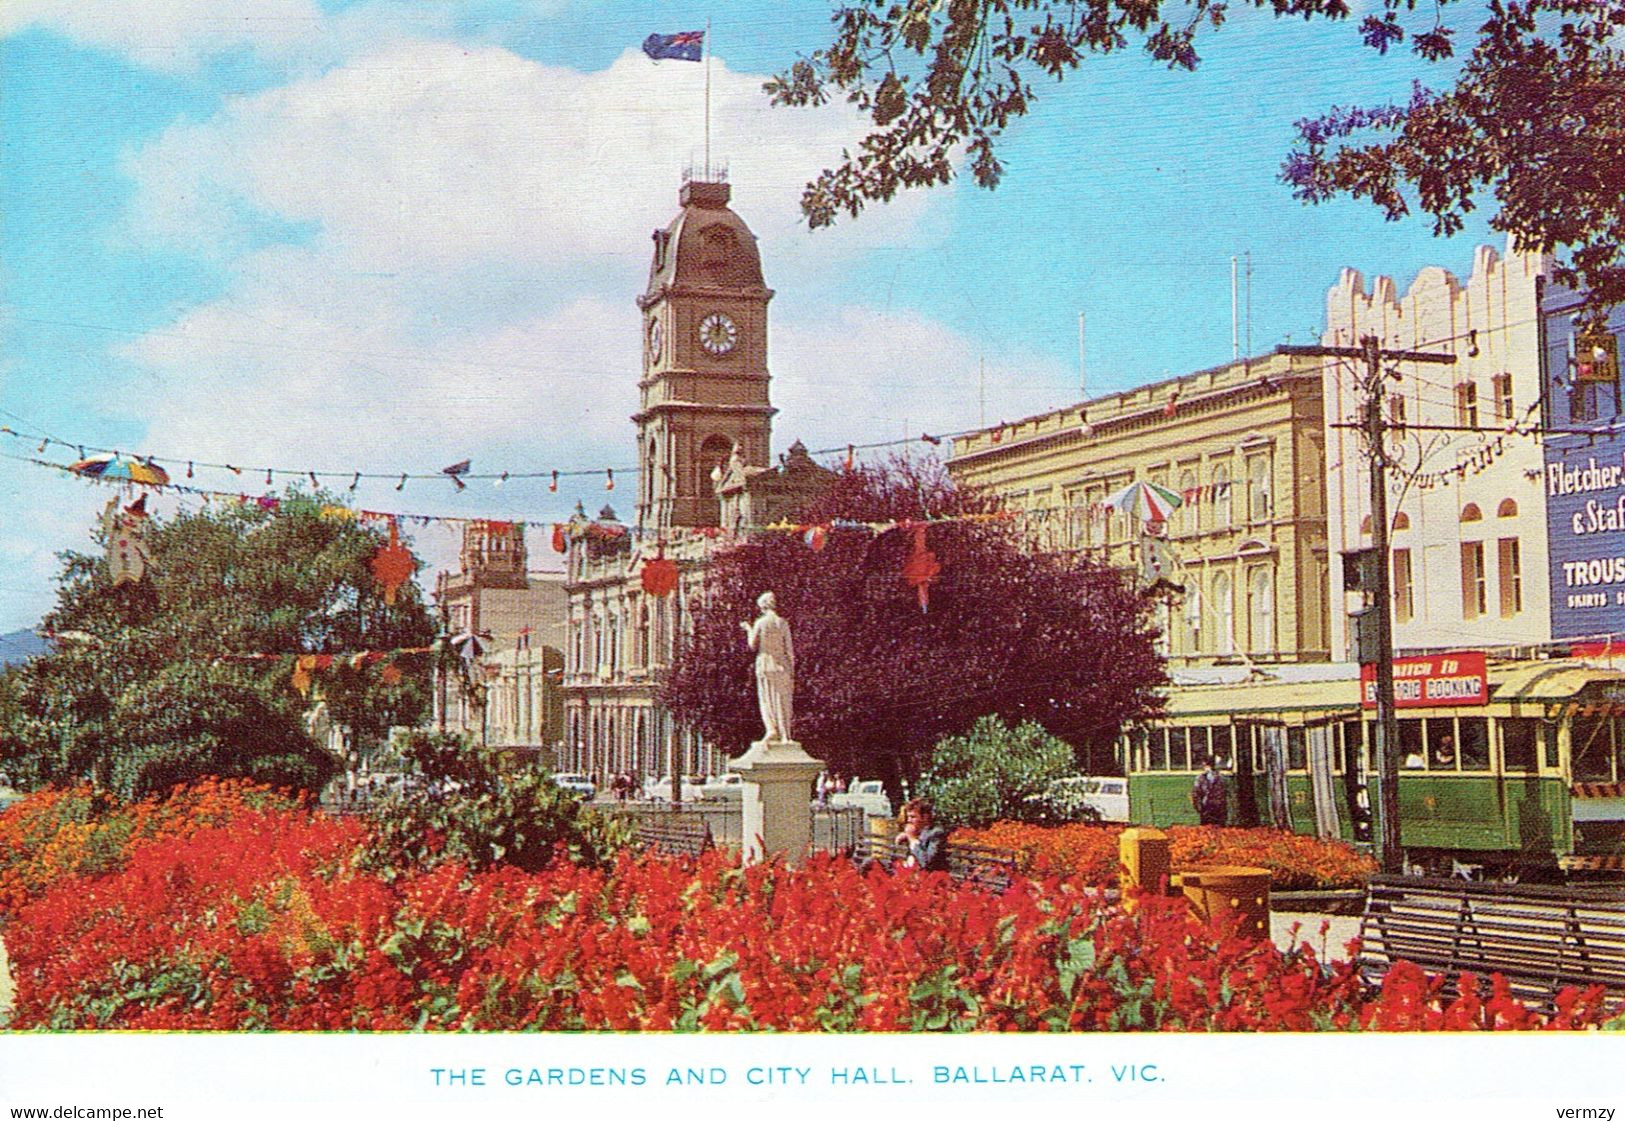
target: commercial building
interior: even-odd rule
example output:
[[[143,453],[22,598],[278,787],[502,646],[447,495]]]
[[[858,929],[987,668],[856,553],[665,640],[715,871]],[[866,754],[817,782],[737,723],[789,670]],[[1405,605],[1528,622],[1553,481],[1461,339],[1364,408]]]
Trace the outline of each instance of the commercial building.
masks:
[[[1625,334],[1625,307],[1613,307],[1594,320],[1581,294],[1551,284],[1542,297],[1542,375],[1548,435],[1544,442],[1545,470],[1544,484],[1551,555],[1549,576],[1552,638],[1590,640],[1614,656],[1613,644],[1625,655],[1625,433],[1618,431],[1622,418],[1619,366],[1620,341]]]
[[[1109,565],[1136,568],[1168,589],[1161,608],[1165,651],[1174,666],[1325,661],[1329,654],[1324,429],[1320,364],[1316,360],[1270,356],[1219,366],[955,438],[948,468],[958,483],[991,491],[1024,515],[1037,548],[1082,551]],[[1160,526],[1107,508],[1106,499],[1140,480],[1178,493],[1181,503]]]
[[[1385,349],[1455,355],[1454,365],[1390,361],[1384,385],[1394,644],[1399,654],[1477,647],[1535,647],[1552,638],[1543,450],[1536,434],[1542,423],[1540,292],[1546,264],[1540,256],[1479,248],[1466,281],[1439,267],[1424,268],[1402,297],[1391,279],[1379,276],[1368,287],[1358,270],[1346,269],[1328,294],[1325,345],[1351,347],[1374,335]],[[1342,589],[1343,553],[1371,546],[1368,449],[1359,428],[1366,396],[1364,363],[1346,358],[1325,360],[1328,527],[1333,553],[1333,586]],[[1355,604],[1339,602],[1332,614],[1332,652],[1338,660],[1354,660],[1346,611]]]

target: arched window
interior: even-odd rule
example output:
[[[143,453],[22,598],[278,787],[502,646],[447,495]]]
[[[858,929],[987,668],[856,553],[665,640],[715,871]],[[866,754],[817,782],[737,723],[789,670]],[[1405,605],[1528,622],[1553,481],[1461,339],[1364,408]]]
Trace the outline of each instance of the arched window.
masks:
[[[1197,495],[1196,491],[1197,485],[1196,476],[1193,471],[1187,470],[1180,473],[1178,487],[1183,503],[1180,513],[1179,523],[1181,532],[1186,535],[1194,535],[1198,530],[1199,525]]]
[[[1269,653],[1275,649],[1275,621],[1273,575],[1269,568],[1261,566],[1253,570],[1249,578],[1249,638],[1252,651],[1258,653]]]
[[[714,434],[703,440],[695,467],[697,475],[695,491],[701,510],[700,524],[715,526],[720,523],[720,504],[715,492],[715,483],[725,469],[733,447],[732,440],[719,434]]]
[[[1359,530],[1361,537],[1369,537],[1372,533],[1372,519],[1370,514],[1363,516],[1360,522]]]
[[[1401,511],[1394,514],[1392,527],[1393,533],[1410,529],[1410,520],[1405,512]]]
[[[1250,523],[1259,523],[1269,520],[1272,516],[1272,505],[1270,461],[1268,455],[1257,455],[1252,458],[1248,465],[1248,518]]]
[[[1509,518],[1518,516],[1518,508],[1515,500],[1509,497],[1501,501],[1497,509],[1497,516],[1501,518]]]
[[[1185,599],[1183,613],[1186,635],[1186,650],[1192,653],[1200,653],[1203,649],[1202,641],[1204,632],[1202,612],[1203,608],[1203,598],[1200,586],[1193,583],[1189,588]]]
[[[1482,513],[1479,507],[1473,503],[1469,503],[1462,509],[1460,520],[1463,523],[1476,522],[1482,520]]]
[[[1228,466],[1221,464],[1213,470],[1213,490],[1214,524],[1216,528],[1228,528],[1233,522],[1233,511],[1231,489],[1231,478]]]
[[[1212,612],[1214,620],[1214,648],[1221,656],[1235,653],[1235,630],[1233,586],[1229,573],[1219,572],[1214,576],[1212,586]]]

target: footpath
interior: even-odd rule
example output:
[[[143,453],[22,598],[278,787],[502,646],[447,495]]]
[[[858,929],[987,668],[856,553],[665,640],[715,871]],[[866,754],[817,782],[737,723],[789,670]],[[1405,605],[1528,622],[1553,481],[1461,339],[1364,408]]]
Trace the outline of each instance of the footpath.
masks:
[[[1359,914],[1327,914],[1315,912],[1282,912],[1271,913],[1271,939],[1277,947],[1286,950],[1303,943],[1309,944],[1321,962],[1348,961],[1347,943],[1358,936],[1361,919]],[[1323,923],[1327,928],[1325,935],[1320,934]]]
[[[6,1028],[9,1024],[14,993],[14,985],[3,940],[0,940],[0,1029]]]

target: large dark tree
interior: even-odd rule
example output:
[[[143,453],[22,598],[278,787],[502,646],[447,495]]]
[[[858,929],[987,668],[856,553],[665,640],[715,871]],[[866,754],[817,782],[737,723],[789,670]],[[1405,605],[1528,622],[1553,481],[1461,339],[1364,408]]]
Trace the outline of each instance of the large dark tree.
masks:
[[[1023,546],[1007,522],[963,519],[930,523],[924,540],[941,568],[925,610],[902,572],[916,541],[911,527],[880,532],[840,526],[841,521],[881,523],[990,512],[989,500],[959,492],[938,463],[896,462],[885,469],[843,472],[824,501],[801,515],[808,524],[832,524],[824,548],[814,551],[798,533],[768,532],[713,558],[693,627],[661,696],[677,718],[735,755],[762,735],[750,655],[738,624],[755,616],[755,597],[771,589],[792,629],[796,656],[794,737],[837,770],[897,779],[917,773],[939,738],[965,731],[985,714],[1036,722],[1084,752],[1106,750],[1122,725],[1153,712],[1165,673],[1154,648],[1149,602],[1120,574],[1081,557],[1040,554]]]
[[[1420,208],[1443,234],[1459,229],[1465,215],[1493,194],[1492,226],[1515,233],[1527,248],[1573,251],[1560,264],[1559,280],[1589,288],[1600,305],[1625,300],[1625,67],[1620,50],[1625,0],[1492,0],[1465,65],[1454,66],[1455,28],[1442,21],[1453,1],[1375,0],[1356,28],[1366,45],[1385,53],[1403,41],[1424,60],[1440,65],[1439,91],[1419,86],[1407,104],[1329,110],[1322,118],[1299,122],[1300,143],[1282,173],[1298,197],[1315,202],[1345,193],[1374,200],[1393,219]],[[1195,69],[1199,37],[1222,25],[1229,5],[1216,0],[835,0],[833,40],[767,83],[778,104],[808,105],[843,96],[870,116],[874,126],[857,148],[807,186],[802,205],[811,226],[822,226],[904,189],[946,183],[965,161],[978,185],[992,189],[1005,171],[997,153],[1004,130],[1033,107],[1039,78],[1060,80],[1097,55],[1138,46],[1173,69]],[[1344,21],[1352,14],[1350,0],[1240,0],[1277,16]]]
[[[151,562],[145,581],[114,586],[101,555],[65,553],[57,604],[40,629],[59,636],[53,651],[11,668],[0,679],[0,764],[19,785],[90,779],[129,798],[205,774],[243,776],[297,788],[319,790],[340,762],[306,734],[302,715],[312,701],[291,688],[292,660],[240,660],[232,654],[339,653],[429,645],[434,629],[415,586],[408,583],[389,607],[371,574],[370,561],[386,537],[378,528],[323,515],[324,498],[290,494],[274,512],[252,505],[183,513],[150,529]],[[413,724],[422,718],[428,697],[427,661],[421,656],[400,662],[401,680],[387,684],[378,667],[325,669],[316,680],[333,722],[350,725],[362,740],[380,736],[390,724]]]

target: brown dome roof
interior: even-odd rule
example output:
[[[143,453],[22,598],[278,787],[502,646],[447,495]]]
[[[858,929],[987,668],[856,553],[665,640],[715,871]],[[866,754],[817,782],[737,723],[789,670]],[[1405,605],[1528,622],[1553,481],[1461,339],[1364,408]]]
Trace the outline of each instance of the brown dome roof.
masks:
[[[694,180],[684,184],[678,197],[682,210],[668,226],[654,232],[655,247],[645,300],[653,300],[663,289],[689,288],[766,291],[756,239],[744,221],[727,206],[731,191],[727,183]]]

